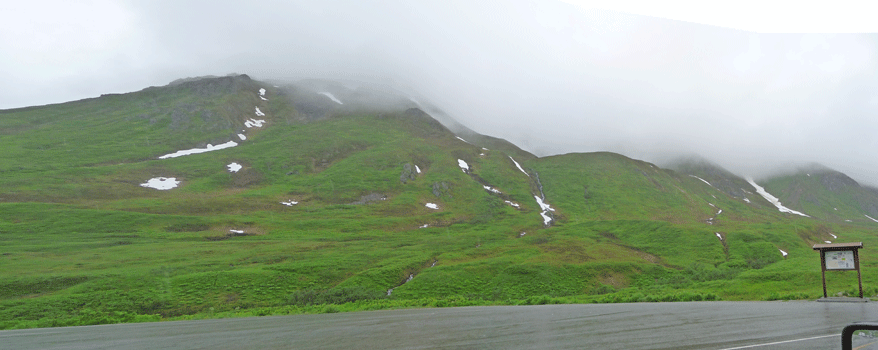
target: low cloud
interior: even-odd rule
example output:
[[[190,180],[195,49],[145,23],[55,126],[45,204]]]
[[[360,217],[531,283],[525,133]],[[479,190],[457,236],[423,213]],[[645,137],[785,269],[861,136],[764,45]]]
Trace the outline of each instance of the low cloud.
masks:
[[[264,2],[257,5],[215,2],[132,2],[91,12],[125,19],[111,22],[112,37],[93,30],[63,34],[71,44],[67,49],[18,44],[15,37],[3,36],[3,64],[14,69],[0,74],[16,86],[4,86],[0,94],[0,108],[59,102],[111,92],[131,91],[189,76],[246,73],[256,78],[324,78],[357,80],[385,84],[431,102],[479,133],[502,137],[540,156],[571,152],[611,151],[662,164],[682,155],[698,154],[742,175],[763,176],[797,164],[819,162],[869,184],[878,184],[878,160],[873,156],[878,128],[878,34],[760,34],[705,25],[598,10],[584,10],[566,3],[549,1],[504,3],[460,1],[422,2]],[[10,60],[9,55],[34,58],[35,52],[57,56],[43,61]],[[76,54],[80,43],[87,54]]]

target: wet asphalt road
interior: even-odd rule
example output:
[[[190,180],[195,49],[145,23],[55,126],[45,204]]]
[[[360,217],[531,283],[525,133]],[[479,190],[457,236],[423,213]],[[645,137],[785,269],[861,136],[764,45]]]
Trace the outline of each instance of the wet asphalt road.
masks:
[[[841,329],[850,322],[878,320],[878,303],[827,303],[797,301],[793,302],[708,302],[515,306],[393,310],[347,313],[248,318],[0,331],[0,349],[366,349],[839,349]]]

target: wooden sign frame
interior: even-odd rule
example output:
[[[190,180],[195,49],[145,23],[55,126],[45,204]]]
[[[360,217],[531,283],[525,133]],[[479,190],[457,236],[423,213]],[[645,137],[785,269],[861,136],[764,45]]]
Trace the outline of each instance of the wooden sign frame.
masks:
[[[823,289],[824,298],[828,298],[827,294],[825,274],[827,270],[826,256],[826,252],[837,252],[852,251],[854,262],[854,268],[833,268],[829,270],[856,270],[859,284],[859,297],[863,299],[863,291],[859,260],[858,249],[862,248],[863,246],[862,242],[857,242],[855,243],[841,243],[819,244],[813,245],[812,249],[820,252],[821,265]]]

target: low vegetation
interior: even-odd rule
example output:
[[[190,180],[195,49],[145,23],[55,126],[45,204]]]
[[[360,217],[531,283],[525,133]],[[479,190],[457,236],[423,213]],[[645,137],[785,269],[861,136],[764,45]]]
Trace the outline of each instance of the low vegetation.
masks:
[[[396,308],[583,303],[812,299],[822,296],[819,259],[810,245],[828,240],[865,242],[861,254],[864,271],[878,266],[878,243],[872,231],[878,224],[865,218],[850,191],[833,198],[830,191],[813,191],[839,207],[840,215],[808,218],[782,213],[756,195],[748,195],[751,203],[687,175],[611,153],[574,154],[537,158],[492,139],[503,151],[465,142],[427,116],[412,110],[352,112],[315,97],[307,109],[321,115],[304,117],[291,93],[242,76],[210,79],[57,105],[0,111],[0,187],[0,329],[65,326],[207,318],[339,312]],[[830,294],[857,295],[855,271],[827,273]],[[231,140],[240,143],[234,148],[177,158],[158,159],[162,154]],[[175,177],[182,184],[166,192],[139,186],[153,177]],[[254,117],[254,105],[266,114],[264,128],[245,128],[244,121]],[[553,223],[545,227],[535,196],[545,197]],[[878,294],[874,274],[863,274],[867,296]],[[258,88],[267,88],[269,101],[258,99]],[[231,173],[226,166],[235,161],[243,168]],[[462,172],[457,159],[465,160],[471,170]],[[821,182],[797,183],[805,191]],[[509,157],[515,157],[528,174],[519,170]]]

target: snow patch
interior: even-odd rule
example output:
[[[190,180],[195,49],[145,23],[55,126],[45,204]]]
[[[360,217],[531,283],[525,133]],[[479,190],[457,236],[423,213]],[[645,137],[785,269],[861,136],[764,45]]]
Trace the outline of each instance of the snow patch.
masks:
[[[484,186],[483,184],[483,188],[488,191],[493,193],[500,194],[501,194],[501,191],[498,190],[489,186]]]
[[[865,215],[865,216],[873,221],[878,222],[878,220],[875,220],[877,219],[871,217],[867,215]]]
[[[288,206],[292,206],[298,204],[298,202],[296,201],[290,200],[286,202],[279,202],[282,204]]]
[[[424,224],[424,225],[418,227],[421,228],[426,228],[430,226],[428,224]]]
[[[464,173],[468,173],[470,169],[467,163],[463,160],[462,159],[458,159],[458,164]]]
[[[837,236],[831,233],[828,234],[830,235],[835,239],[837,239]]]
[[[181,183],[174,178],[156,177],[158,178],[153,178],[144,183],[139,185],[143,187],[150,188],[160,190],[168,190],[172,189],[176,187]]]
[[[424,205],[428,208],[436,210],[439,209],[438,205],[434,203],[427,203]]]
[[[788,253],[780,249],[779,250],[782,254],[783,257],[785,257],[789,254]]]
[[[543,201],[540,197],[534,196],[538,204],[543,211],[555,211],[555,209],[551,208],[550,205],[547,204],[543,202]]]
[[[255,112],[256,116],[265,116],[265,114],[257,107],[255,107]]]
[[[540,197],[536,196],[533,196],[536,200],[542,211],[541,210],[540,214],[543,219],[544,223],[544,225],[548,226],[552,221],[551,217],[547,215],[549,211],[555,211],[555,209],[551,208],[550,205],[546,204]]]
[[[798,211],[793,210],[782,205],[778,198],[765,191],[764,188],[755,183],[752,178],[747,177],[746,181],[752,185],[761,196],[777,207],[780,212],[784,212],[798,215],[806,217],[810,217],[810,216]]]
[[[343,105],[343,103],[332,94],[328,92],[319,92],[319,94],[321,94],[327,97],[333,101],[338,104]]]
[[[718,209],[720,210],[715,214],[718,215],[720,214],[724,211],[722,209]]]
[[[718,233],[715,233],[715,234],[721,242],[723,239],[720,233],[716,232]]]
[[[261,128],[265,122],[265,120],[261,120],[253,119],[251,118],[244,123],[247,128],[250,128],[257,127]]]
[[[242,230],[237,230],[231,229],[229,230],[231,233],[242,234],[245,232]]]
[[[522,232],[517,236],[520,238],[524,236],[525,234],[526,236],[526,232]]]
[[[516,162],[510,155],[509,159],[510,158],[518,169],[525,174],[525,175],[530,176],[520,165],[518,162]]]
[[[520,210],[520,205],[517,203],[507,200],[504,201],[504,202],[509,205],[515,208],[519,208]]]
[[[229,172],[238,172],[243,167],[239,164],[234,162],[227,165]]]
[[[548,216],[546,211],[540,212],[540,214],[543,219],[544,223],[544,225],[548,226],[552,221],[551,217]]]
[[[751,203],[751,201],[747,198],[746,197],[742,199],[747,203]]]
[[[420,174],[421,173],[421,169],[416,165],[415,166],[416,172]]]
[[[246,136],[243,134],[238,134],[236,135],[240,138],[239,139],[243,141],[244,140],[246,140]]]
[[[182,150],[174,153],[168,154],[158,157],[160,159],[174,158],[187,155],[196,154],[219,150],[234,147],[238,145],[235,141],[229,141],[229,142],[215,146],[209,144],[204,148],[195,148],[187,150]]]
[[[456,138],[464,142],[469,144],[469,142],[458,136],[455,136]]]
[[[832,242],[830,241],[824,241],[825,243],[829,244]]]
[[[688,175],[691,177],[693,177],[699,180],[700,180],[710,186],[713,187],[709,182],[697,176],[693,175]]]

